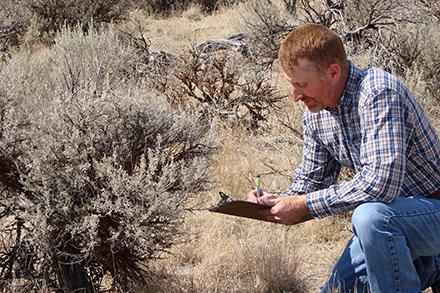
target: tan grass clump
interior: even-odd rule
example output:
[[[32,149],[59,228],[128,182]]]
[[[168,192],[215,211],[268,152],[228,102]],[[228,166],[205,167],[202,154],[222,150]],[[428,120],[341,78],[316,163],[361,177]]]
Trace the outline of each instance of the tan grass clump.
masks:
[[[196,221],[190,220],[191,225],[198,222],[205,228],[201,235],[195,242],[197,246],[190,248],[188,244],[175,250],[179,264],[176,268],[180,277],[192,284],[193,292],[205,291],[210,292],[305,292],[303,283],[298,277],[299,258],[294,243],[298,244],[298,239],[292,238],[292,234],[288,234],[286,227],[276,227],[271,224],[256,223],[246,220],[233,219],[222,216],[206,215],[200,223],[200,219]]]

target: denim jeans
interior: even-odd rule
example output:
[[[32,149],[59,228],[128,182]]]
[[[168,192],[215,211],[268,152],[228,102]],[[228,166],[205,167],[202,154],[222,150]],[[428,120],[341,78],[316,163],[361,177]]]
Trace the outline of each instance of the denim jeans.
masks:
[[[420,196],[412,196],[407,198],[398,198],[390,203],[373,202],[360,205],[355,210],[352,217],[352,222],[354,235],[347,245],[342,255],[330,274],[322,292],[359,292],[390,293],[395,292],[410,293],[419,292],[435,283],[440,277],[440,200],[427,198]]]

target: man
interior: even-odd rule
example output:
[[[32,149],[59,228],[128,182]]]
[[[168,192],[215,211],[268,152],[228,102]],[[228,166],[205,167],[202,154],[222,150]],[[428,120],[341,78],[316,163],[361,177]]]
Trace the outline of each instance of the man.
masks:
[[[292,88],[292,97],[295,102],[301,101],[306,107],[304,114],[304,139],[303,158],[291,187],[283,197],[265,192],[258,199],[254,191],[248,194],[248,200],[271,206],[265,216],[282,224],[295,224],[314,218],[321,218],[353,210],[352,222],[354,234],[330,275],[322,292],[368,292],[419,292],[435,283],[440,277],[440,201],[436,194],[440,189],[440,148],[439,139],[426,114],[404,84],[391,74],[376,68],[360,69],[348,60],[341,40],[335,33],[323,26],[312,24],[306,24],[291,32],[282,43],[279,53],[279,60],[285,76]],[[335,184],[342,165],[355,170],[355,176],[350,180]]]

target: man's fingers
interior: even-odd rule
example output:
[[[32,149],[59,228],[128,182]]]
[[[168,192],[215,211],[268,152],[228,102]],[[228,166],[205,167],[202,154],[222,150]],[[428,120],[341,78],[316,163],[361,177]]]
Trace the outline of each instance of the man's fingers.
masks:
[[[265,205],[268,206],[273,206],[277,204],[281,199],[280,197],[276,197],[273,195],[268,194],[261,197],[257,198],[259,204]]]
[[[261,214],[268,220],[283,224],[290,225],[298,223],[303,222],[312,218],[307,209],[305,196],[293,196],[289,197],[272,198],[267,200],[267,202],[277,203],[273,205],[268,205],[271,207],[262,211],[261,210]]]
[[[252,191],[248,193],[248,201],[255,203],[259,203],[258,202],[255,191]]]
[[[270,207],[272,207],[279,203],[281,200],[283,198],[275,194],[268,193],[264,191],[263,190],[263,194],[261,197],[257,197],[255,190],[249,192],[247,196],[248,197],[247,201],[256,203]],[[266,217],[271,215],[265,214]],[[266,209],[265,213],[269,211],[267,210]]]
[[[265,216],[265,217],[269,219],[280,220],[280,218],[278,212],[279,209],[278,209],[276,204],[270,208],[264,209],[259,212]],[[276,201],[280,202],[280,199],[272,199],[270,200]]]
[[[260,213],[263,214],[266,219],[273,222],[277,222],[279,223],[281,219],[279,218],[281,217],[271,214],[269,209],[263,212]]]

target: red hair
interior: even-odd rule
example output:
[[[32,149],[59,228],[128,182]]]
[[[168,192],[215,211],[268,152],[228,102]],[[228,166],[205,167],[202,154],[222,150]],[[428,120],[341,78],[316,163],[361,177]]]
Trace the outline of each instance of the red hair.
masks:
[[[334,32],[326,27],[321,25],[308,23],[297,28],[288,34],[286,38],[282,41],[278,56],[281,67],[284,72],[288,74],[292,71],[292,66],[297,64],[299,58],[305,58],[314,63],[315,63],[318,69],[328,68],[332,64],[337,63],[344,69],[348,68],[348,63],[346,53],[341,38]]]

